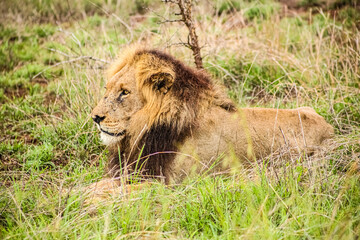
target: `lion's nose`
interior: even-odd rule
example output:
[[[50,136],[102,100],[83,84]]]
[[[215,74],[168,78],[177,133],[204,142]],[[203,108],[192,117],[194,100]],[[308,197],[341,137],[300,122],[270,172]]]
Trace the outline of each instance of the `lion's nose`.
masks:
[[[105,119],[105,116],[94,115],[96,116],[91,118],[98,124],[101,124],[99,123]]]

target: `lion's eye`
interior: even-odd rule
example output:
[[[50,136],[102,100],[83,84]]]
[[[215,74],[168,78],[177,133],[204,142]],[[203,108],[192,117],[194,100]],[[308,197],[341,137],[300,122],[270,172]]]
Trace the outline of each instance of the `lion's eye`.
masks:
[[[122,102],[123,98],[122,100],[122,97],[128,95],[130,92],[127,90],[122,90],[117,100],[121,102]]]

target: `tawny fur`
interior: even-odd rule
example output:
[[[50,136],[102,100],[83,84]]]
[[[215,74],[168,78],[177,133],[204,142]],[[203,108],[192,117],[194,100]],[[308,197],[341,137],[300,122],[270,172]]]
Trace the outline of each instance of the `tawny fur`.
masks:
[[[190,68],[168,55],[159,51],[136,48],[129,48],[123,52],[119,58],[109,69],[105,95],[92,112],[92,116],[98,123],[98,127],[102,130],[101,137],[104,143],[109,146],[110,152],[109,171],[114,177],[122,173],[132,173],[141,166],[143,176],[164,178],[167,184],[180,182],[187,176],[191,174],[206,171],[214,165],[213,170],[220,171],[225,171],[234,166],[241,164],[249,168],[254,161],[286,148],[300,153],[304,151],[312,151],[333,135],[333,128],[319,115],[312,108],[306,107],[293,109],[237,108],[234,104],[226,95],[220,86],[214,84],[205,72]]]

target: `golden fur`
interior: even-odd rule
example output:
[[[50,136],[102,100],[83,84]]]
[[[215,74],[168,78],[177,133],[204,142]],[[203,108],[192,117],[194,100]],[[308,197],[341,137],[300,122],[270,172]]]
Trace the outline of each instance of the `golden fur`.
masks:
[[[219,171],[225,171],[237,164],[249,166],[256,160],[277,152],[284,148],[299,152],[311,150],[318,147],[323,141],[331,137],[333,129],[326,121],[311,108],[305,107],[293,109],[237,108],[232,101],[225,95],[220,86],[215,85],[203,71],[195,70],[184,65],[179,61],[168,55],[159,51],[136,48],[129,48],[121,54],[118,60],[113,63],[107,72],[106,94],[92,112],[92,116],[101,131],[101,137],[104,143],[109,146],[110,155],[109,171],[114,177],[122,172],[130,174],[142,168],[142,176],[159,177],[164,178],[166,183],[181,182],[188,174],[207,171],[209,167],[215,165],[212,170]]]

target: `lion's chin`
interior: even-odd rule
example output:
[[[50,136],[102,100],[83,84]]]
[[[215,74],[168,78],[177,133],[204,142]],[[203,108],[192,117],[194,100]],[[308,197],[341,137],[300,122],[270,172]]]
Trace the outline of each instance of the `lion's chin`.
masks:
[[[119,142],[123,137],[124,136],[110,136],[110,135],[103,132],[101,132],[100,137],[101,140],[103,144],[108,146],[113,145]]]

